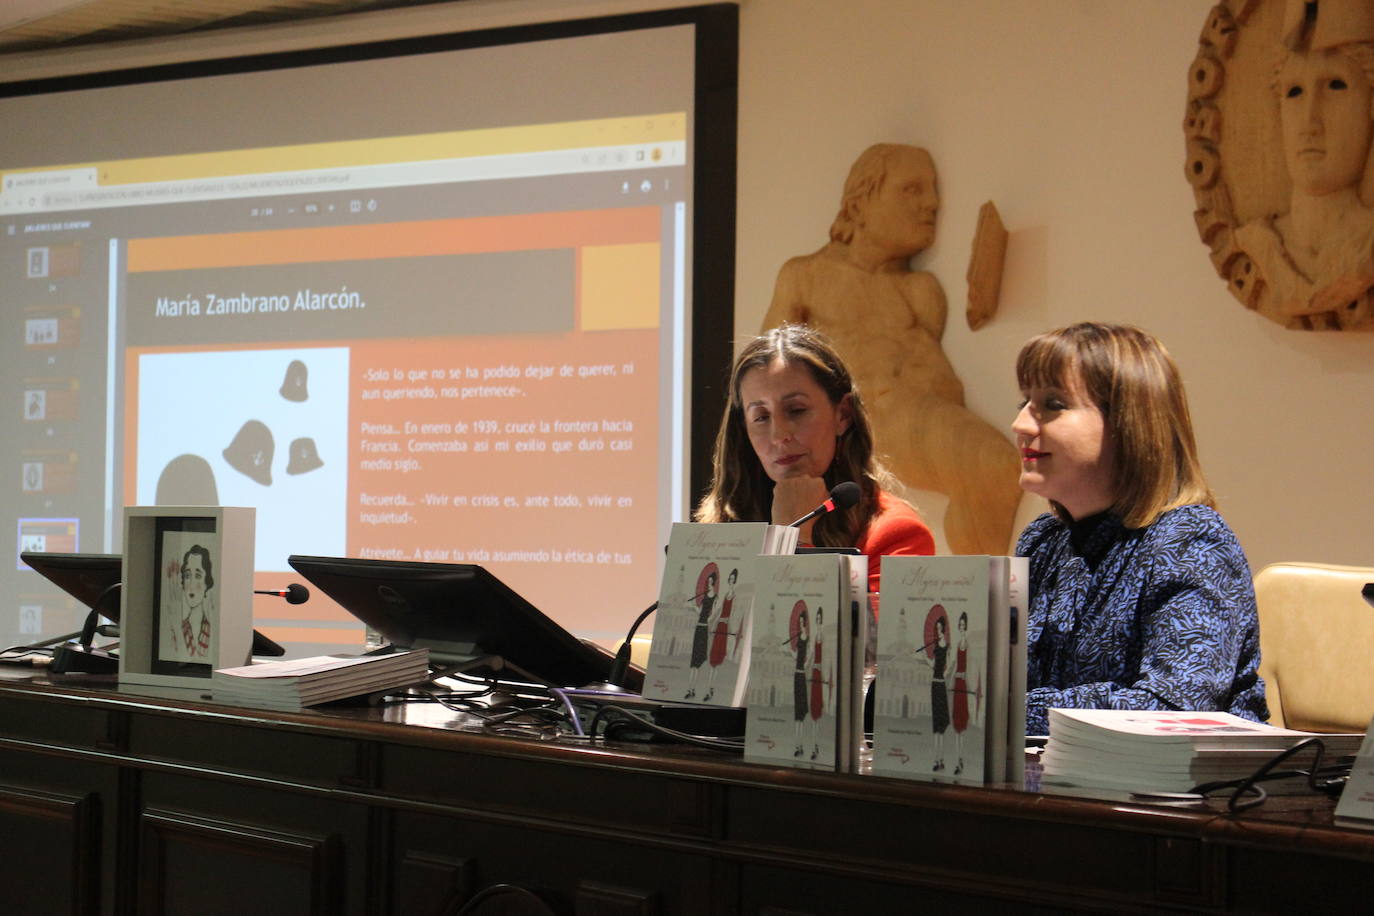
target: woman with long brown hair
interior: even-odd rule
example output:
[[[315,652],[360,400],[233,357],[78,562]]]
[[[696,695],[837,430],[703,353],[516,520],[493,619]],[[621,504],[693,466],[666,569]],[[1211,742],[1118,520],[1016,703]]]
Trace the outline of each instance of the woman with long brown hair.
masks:
[[[850,373],[823,334],[806,326],[786,324],[756,338],[744,347],[732,369],[727,406],[716,441],[712,486],[694,516],[700,522],[765,521],[787,525],[824,501],[835,484],[853,480],[862,494],[854,507],[834,511],[802,526],[799,540],[804,544],[829,547],[856,547],[869,557],[870,591],[878,591],[880,557],[889,554],[934,554],[934,536],[911,505],[883,489],[886,476],[875,457],[872,430]]]

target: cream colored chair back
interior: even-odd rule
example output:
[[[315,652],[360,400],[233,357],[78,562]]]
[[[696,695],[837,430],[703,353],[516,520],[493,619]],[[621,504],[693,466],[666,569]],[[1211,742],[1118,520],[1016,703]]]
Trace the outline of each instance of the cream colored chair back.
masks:
[[[1365,732],[1374,714],[1374,610],[1360,594],[1365,583],[1374,582],[1374,569],[1309,563],[1277,563],[1263,568],[1254,579],[1260,624],[1261,662],[1258,673],[1265,679],[1271,725],[1321,732]]]

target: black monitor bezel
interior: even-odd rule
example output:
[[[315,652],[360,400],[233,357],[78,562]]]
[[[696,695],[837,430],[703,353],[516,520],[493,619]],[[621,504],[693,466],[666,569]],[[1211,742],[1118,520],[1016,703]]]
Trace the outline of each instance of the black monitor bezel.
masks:
[[[88,609],[98,609],[101,615],[113,622],[119,622],[120,602],[107,596],[112,588],[122,582],[122,554],[43,552],[24,551],[20,555],[20,560]],[[102,577],[98,587],[93,584],[87,589],[87,580],[92,577]]]

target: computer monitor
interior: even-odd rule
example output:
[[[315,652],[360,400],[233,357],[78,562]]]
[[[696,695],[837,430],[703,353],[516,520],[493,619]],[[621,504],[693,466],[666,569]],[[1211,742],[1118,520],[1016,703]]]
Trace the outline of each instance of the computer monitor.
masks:
[[[606,679],[613,658],[607,650],[579,640],[479,565],[290,555],[289,565],[363,623],[380,633],[397,648],[429,648],[431,659],[441,667],[473,665],[472,670],[493,672],[511,680],[526,680],[519,672],[501,672],[501,662],[483,664],[482,659],[493,656],[553,686],[578,686]]]
[[[119,623],[121,608],[118,590],[113,587],[122,583],[122,554],[93,554],[25,551],[19,555],[22,561],[82,604],[115,623]],[[282,656],[286,650],[280,645],[254,629],[252,636],[251,654],[257,656]]]

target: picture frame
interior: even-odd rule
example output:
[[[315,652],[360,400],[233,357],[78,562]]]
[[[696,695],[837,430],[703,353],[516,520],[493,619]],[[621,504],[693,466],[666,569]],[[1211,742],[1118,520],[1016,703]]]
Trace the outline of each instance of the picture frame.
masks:
[[[250,662],[254,557],[255,509],[242,507],[136,506],[125,508],[119,685],[123,691],[189,698],[208,695],[214,669],[246,665]]]

